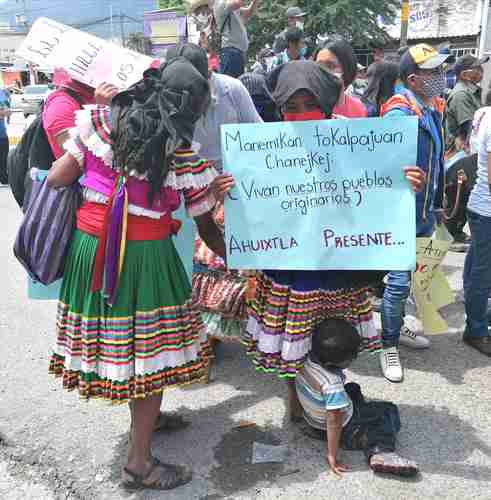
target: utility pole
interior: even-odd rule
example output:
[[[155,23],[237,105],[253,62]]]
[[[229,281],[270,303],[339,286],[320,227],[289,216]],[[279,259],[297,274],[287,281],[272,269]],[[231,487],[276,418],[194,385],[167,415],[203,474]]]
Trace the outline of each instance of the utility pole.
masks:
[[[402,0],[401,11],[401,26],[400,47],[407,47],[408,37],[408,31],[409,11],[410,7],[409,0]]]
[[[120,27],[121,43],[124,48],[126,45],[125,35],[124,26],[124,17],[120,9],[120,16],[119,14],[120,23]]]
[[[113,15],[113,6],[114,5],[110,4],[110,34],[111,42],[115,41],[114,40],[114,34]]]

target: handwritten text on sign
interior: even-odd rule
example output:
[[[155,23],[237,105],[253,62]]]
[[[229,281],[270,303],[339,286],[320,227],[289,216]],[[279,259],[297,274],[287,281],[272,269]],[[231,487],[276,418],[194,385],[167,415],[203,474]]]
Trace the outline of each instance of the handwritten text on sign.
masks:
[[[103,82],[109,82],[121,88],[126,88],[141,79],[144,71],[149,68],[153,60],[149,57],[114,45],[87,33],[75,29],[46,18],[39,18],[33,25],[27,37],[16,54],[32,63],[44,66],[48,65],[54,68],[60,68],[65,70],[75,79],[90,86],[95,87]]]
[[[229,267],[239,269],[279,269],[306,270],[337,269],[410,270],[415,268],[415,207],[414,196],[403,173],[403,166],[415,165],[417,144],[417,118],[406,117],[393,119],[326,120],[322,121],[227,125],[221,127],[224,169],[235,177],[236,185],[225,205],[226,240]]]

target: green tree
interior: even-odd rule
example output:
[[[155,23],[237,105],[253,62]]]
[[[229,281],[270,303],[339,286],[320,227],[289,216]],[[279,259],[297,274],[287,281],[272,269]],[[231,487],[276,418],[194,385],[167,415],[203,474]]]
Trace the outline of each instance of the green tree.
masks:
[[[386,42],[389,38],[384,29],[380,27],[377,21],[380,15],[386,23],[394,19],[398,8],[400,4],[400,0],[305,0],[289,1],[288,5],[278,0],[259,0],[259,7],[257,15],[252,19],[248,27],[251,41],[251,53],[255,53],[267,44],[272,44],[275,35],[283,30],[286,25],[285,12],[288,6],[297,5],[307,12],[305,31],[314,41],[318,35],[325,36],[341,36],[357,47],[365,47],[371,44],[378,44]]]

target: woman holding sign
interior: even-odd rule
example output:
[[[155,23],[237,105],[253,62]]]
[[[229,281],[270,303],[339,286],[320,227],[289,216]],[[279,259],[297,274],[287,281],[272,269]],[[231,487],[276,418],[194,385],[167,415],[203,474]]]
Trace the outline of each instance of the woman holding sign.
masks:
[[[311,335],[314,328],[327,318],[340,318],[348,321],[355,326],[362,339],[361,350],[375,352],[381,350],[381,339],[374,326],[368,291],[368,285],[378,278],[379,273],[360,271],[289,271],[279,270],[260,273],[244,340],[249,354],[258,371],[276,374],[289,382],[290,419],[294,421],[302,420],[303,410],[297,398],[294,382],[297,372],[302,366],[311,347]],[[302,121],[331,119],[342,88],[340,80],[316,63],[308,61],[287,63],[273,72],[270,77],[270,83],[274,90],[273,95],[285,121]],[[416,167],[406,168],[406,177],[415,191],[424,186],[424,174]],[[233,185],[233,178],[229,176],[220,179],[220,194],[227,192]]]
[[[219,255],[224,255],[224,241],[209,212],[216,203],[208,187],[216,176],[214,169],[195,155],[190,147],[196,122],[210,99],[208,80],[184,58],[174,58],[160,69],[147,70],[142,81],[114,97],[111,107],[90,107],[77,113],[76,126],[66,147],[68,153],[55,163],[48,177],[50,186],[65,186],[75,182],[83,173],[84,200],[77,214],[77,226],[67,255],[57,318],[57,342],[50,364],[50,372],[62,378],[65,389],[78,391],[82,399],[102,398],[113,403],[130,403],[131,425],[128,459],[123,470],[123,485],[131,489],[172,489],[191,480],[191,473],[182,467],[162,463],[151,455],[151,437],[158,419],[164,389],[204,380],[208,363],[208,345],[199,312],[191,306],[191,287],[172,240],[181,223],[171,217],[183,197],[189,215],[195,218],[200,234],[210,248]]]

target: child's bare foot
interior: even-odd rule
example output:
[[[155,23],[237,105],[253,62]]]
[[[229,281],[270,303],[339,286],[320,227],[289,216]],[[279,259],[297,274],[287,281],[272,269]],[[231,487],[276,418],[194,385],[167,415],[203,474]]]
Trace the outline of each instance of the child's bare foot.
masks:
[[[388,473],[406,477],[411,477],[417,475],[419,471],[417,464],[413,461],[404,458],[393,452],[383,452],[371,456],[369,464],[370,468],[375,472],[382,473]]]

